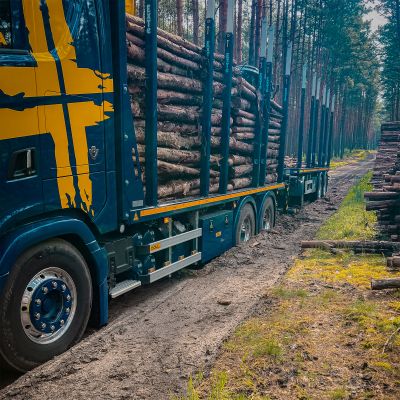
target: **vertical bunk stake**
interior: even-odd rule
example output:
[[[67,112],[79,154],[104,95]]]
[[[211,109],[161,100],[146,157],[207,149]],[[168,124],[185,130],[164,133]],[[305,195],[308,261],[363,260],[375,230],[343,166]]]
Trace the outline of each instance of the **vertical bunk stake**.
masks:
[[[325,115],[324,139],[323,144],[323,150],[322,165],[324,168],[327,162],[327,151],[329,132],[330,112],[330,104],[331,98],[330,89],[328,89],[327,94],[326,104]]]
[[[281,130],[280,145],[279,149],[278,164],[278,182],[282,182],[284,177],[284,172],[285,164],[284,166],[285,158],[286,142],[288,119],[289,98],[290,90],[290,76],[291,68],[292,46],[292,42],[289,42],[287,50],[286,62],[285,71],[284,81],[283,96],[283,118]]]
[[[329,169],[331,160],[332,155],[333,137],[334,120],[335,106],[335,101],[336,97],[334,93],[332,97],[331,107],[330,126],[329,138],[328,143],[327,168],[328,167]]]
[[[262,21],[261,44],[260,49],[259,72],[257,87],[257,92],[261,94],[260,106],[256,120],[255,129],[254,147],[253,158],[252,185],[254,187],[258,187],[260,183],[260,179],[261,165],[264,160],[265,164],[265,155],[263,154],[264,130],[264,122],[263,124],[265,102],[264,89],[266,69],[266,55],[267,25],[266,20],[264,17]]]
[[[317,81],[316,91],[315,110],[314,114],[313,131],[313,138],[312,159],[312,167],[315,167],[316,165],[317,142],[318,134],[318,122],[319,118],[320,100],[320,98],[321,78],[318,78]]]
[[[215,22],[214,18],[215,8],[215,0],[207,0],[207,11],[205,25],[205,41],[206,71],[206,76],[204,81],[203,98],[202,134],[200,171],[200,192],[201,196],[208,196],[210,183],[210,148],[211,126],[212,101],[213,97],[213,69],[215,45]]]
[[[302,165],[303,150],[304,130],[304,121],[305,103],[306,89],[307,81],[306,77],[307,71],[307,65],[305,64],[303,65],[302,78],[301,100],[300,111],[299,133],[298,138],[298,145],[297,168],[301,169]]]
[[[145,152],[146,194],[146,205],[151,206],[156,206],[158,198],[157,149],[157,123],[158,119],[157,110],[157,0],[145,0],[145,60],[146,88],[145,103],[147,111],[145,117],[145,141],[146,147]]]
[[[221,142],[220,151],[222,159],[221,160],[220,172],[219,193],[224,194],[227,192],[228,178],[229,145],[231,125],[230,121],[231,115],[231,93],[232,85],[233,63],[234,35],[233,31],[234,17],[234,0],[228,0],[227,26],[225,36],[225,48],[224,71],[224,81],[225,85],[223,99],[223,108],[221,130]]]
[[[312,165],[312,155],[313,143],[314,137],[313,139],[314,125],[315,104],[316,100],[316,74],[314,71],[312,78],[311,98],[310,111],[309,125],[308,138],[307,146],[306,165],[309,169]]]
[[[274,48],[274,43],[275,27],[272,23],[268,29],[268,48],[267,52],[264,79],[265,77],[265,82],[263,85],[264,100],[263,103],[264,106],[263,111],[263,125],[261,152],[260,175],[260,184],[262,187],[265,183],[265,179],[267,172],[268,150],[268,136],[269,124],[271,113],[271,104],[272,82],[272,60]]]
[[[326,106],[327,90],[327,85],[323,90],[323,95],[321,109],[320,130],[319,138],[318,157],[318,166],[321,167],[323,166],[323,155],[324,151],[323,146],[324,142],[325,128]]]

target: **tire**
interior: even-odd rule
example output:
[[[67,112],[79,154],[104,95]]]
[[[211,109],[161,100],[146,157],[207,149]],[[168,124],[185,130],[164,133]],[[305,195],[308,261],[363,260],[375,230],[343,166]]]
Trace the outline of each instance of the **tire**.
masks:
[[[247,242],[251,237],[255,235],[256,227],[256,221],[254,212],[253,208],[251,204],[247,203],[241,209],[240,214],[235,230],[235,245],[242,243]]]
[[[260,213],[260,219],[259,221],[260,231],[269,231],[274,227],[275,223],[275,209],[273,200],[271,197],[267,197],[264,203]]]
[[[321,174],[318,179],[318,187],[316,197],[317,200],[322,198],[323,196],[323,178]]]
[[[324,190],[323,197],[325,197],[328,191],[328,183],[329,181],[327,173],[324,177]]]
[[[0,300],[0,357],[13,369],[25,372],[62,353],[80,340],[86,328],[91,311],[92,299],[92,283],[89,269],[83,257],[78,250],[66,241],[59,239],[54,239],[36,246],[25,252],[17,261],[13,267]]]

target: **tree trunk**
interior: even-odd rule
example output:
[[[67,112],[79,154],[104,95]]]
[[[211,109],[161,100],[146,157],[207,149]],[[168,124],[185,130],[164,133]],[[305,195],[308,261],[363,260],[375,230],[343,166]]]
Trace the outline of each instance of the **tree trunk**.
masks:
[[[176,0],[177,21],[177,32],[178,36],[183,36],[183,0]]]
[[[372,280],[371,283],[371,289],[374,290],[394,289],[400,288],[400,278],[392,278],[390,279],[386,279]]]
[[[199,43],[199,24],[200,26],[199,17],[199,5],[198,0],[192,0],[192,4],[193,22],[193,41],[197,46]]]
[[[226,30],[227,24],[227,17],[228,1],[226,0],[219,0],[219,22],[218,43],[218,51],[220,54],[224,54],[224,38]]]
[[[235,57],[238,64],[242,64],[242,33],[243,29],[242,25],[243,17],[242,15],[243,11],[243,0],[238,0],[237,24],[236,31],[236,53]]]

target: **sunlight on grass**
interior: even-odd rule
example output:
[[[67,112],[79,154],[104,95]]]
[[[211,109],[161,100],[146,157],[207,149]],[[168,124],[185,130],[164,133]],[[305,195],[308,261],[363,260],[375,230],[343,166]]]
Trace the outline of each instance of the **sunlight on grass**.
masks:
[[[393,292],[391,297],[371,297],[370,286],[371,278],[377,279],[390,276],[400,276],[400,273],[388,273],[383,255],[357,254],[343,249],[336,254],[320,249],[312,249],[304,252],[302,257],[295,260],[294,264],[280,285],[267,291],[263,297],[267,301],[264,315],[253,317],[241,324],[223,345],[221,354],[208,378],[189,380],[186,397],[176,398],[182,400],[268,400],[280,398],[307,400],[317,398],[334,400],[349,399],[355,390],[349,383],[349,376],[364,374],[360,367],[365,362],[367,373],[384,384],[400,382],[400,361],[397,356],[400,345],[400,335],[396,333],[400,326],[400,292]],[[375,212],[365,212],[364,191],[371,191],[371,174],[367,174],[348,193],[336,214],[329,218],[316,234],[319,239],[350,240],[374,239]],[[374,391],[359,388],[358,394],[365,399],[374,398]],[[363,152],[358,157],[367,156]]]
[[[372,190],[372,186],[370,180],[372,176],[372,171],[360,180],[358,184],[352,188],[342,203],[338,211],[330,217],[317,233],[317,239],[339,240],[343,239],[348,240],[365,240],[373,238],[375,234],[374,226],[375,226],[377,219],[375,212],[365,210],[364,192]]]

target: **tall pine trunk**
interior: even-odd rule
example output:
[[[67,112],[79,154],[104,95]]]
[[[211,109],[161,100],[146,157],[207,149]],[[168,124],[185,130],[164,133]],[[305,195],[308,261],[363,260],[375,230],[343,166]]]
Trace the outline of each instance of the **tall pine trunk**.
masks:
[[[223,54],[224,52],[224,34],[226,30],[227,20],[227,12],[228,4],[227,0],[220,0],[219,3],[219,23],[218,44],[218,49],[219,53]]]
[[[193,23],[193,41],[195,44],[199,44],[199,5],[198,0],[192,0]]]
[[[242,17],[243,9],[243,0],[238,0],[237,20],[236,37],[236,52],[235,57],[239,65],[242,61],[242,34],[243,30],[242,26],[243,16]]]
[[[176,0],[177,19],[177,32],[178,36],[183,36],[183,0]]]

